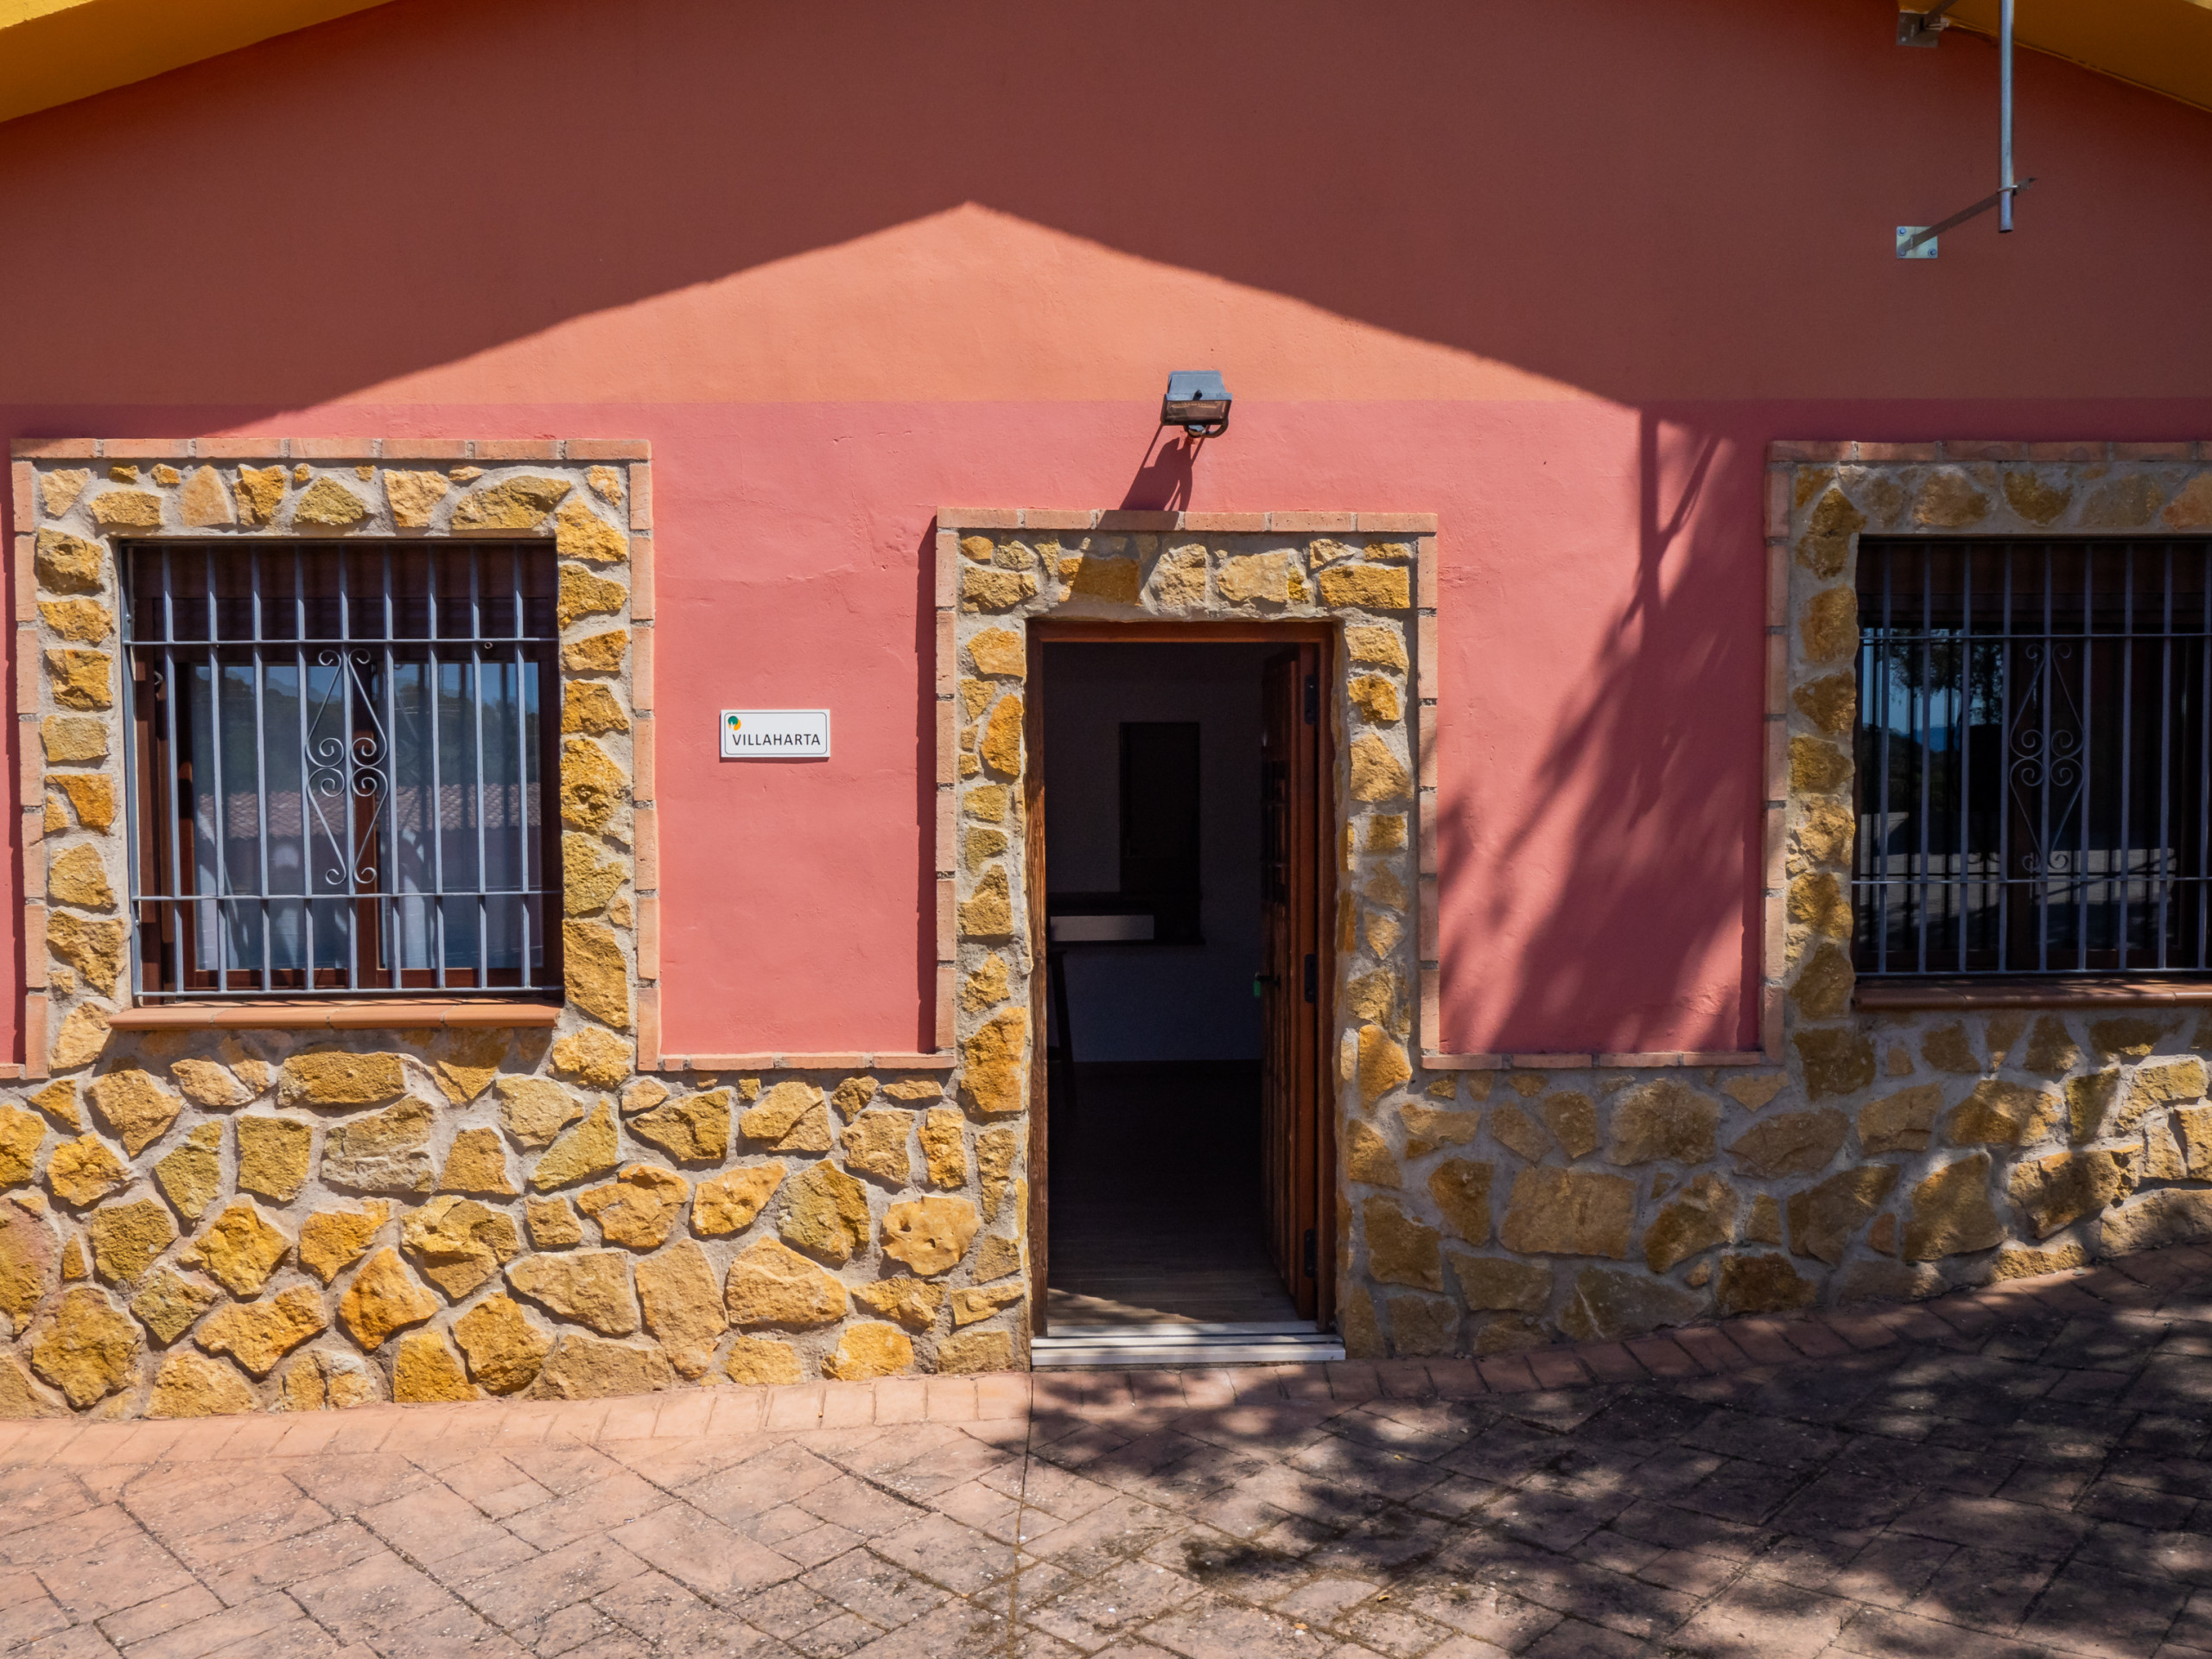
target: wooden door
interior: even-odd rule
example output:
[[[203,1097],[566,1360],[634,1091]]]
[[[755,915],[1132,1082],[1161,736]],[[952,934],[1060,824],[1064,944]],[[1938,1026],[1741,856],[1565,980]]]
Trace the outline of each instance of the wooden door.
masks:
[[[1270,659],[1264,671],[1262,739],[1262,971],[1257,982],[1263,1003],[1262,1099],[1262,1174],[1267,1234],[1271,1257],[1303,1317],[1320,1318],[1325,1310],[1323,1250],[1333,1260],[1333,1241],[1319,1237],[1322,1179],[1318,1129],[1319,1014],[1323,987],[1328,983],[1319,926],[1319,649],[1307,644]]]

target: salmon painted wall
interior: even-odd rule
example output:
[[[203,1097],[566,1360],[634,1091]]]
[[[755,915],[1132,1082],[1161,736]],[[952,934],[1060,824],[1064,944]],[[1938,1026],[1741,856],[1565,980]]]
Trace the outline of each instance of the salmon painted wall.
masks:
[[[2021,231],[1955,233],[1934,264],[1895,261],[1890,227],[1931,219],[1987,192],[1994,164],[1995,54],[1963,35],[1929,53],[1895,48],[1889,0],[1316,3],[1243,0],[796,8],[713,0],[396,0],[393,4],[0,128],[0,423],[11,435],[645,435],[656,447],[667,1039],[671,1052],[929,1046],[927,545],[938,504],[1435,510],[1441,515],[1446,1045],[1455,1049],[1705,1049],[1751,1042],[1761,644],[1759,466],[1771,436],[2205,437],[2212,430],[2212,335],[2201,294],[2212,255],[2212,119],[2044,58],[2020,63]],[[823,768],[722,766],[713,759],[714,710],[735,703],[833,707],[837,758]],[[1239,399],[1232,431],[1181,467],[1150,449],[1167,370],[1221,367]]]

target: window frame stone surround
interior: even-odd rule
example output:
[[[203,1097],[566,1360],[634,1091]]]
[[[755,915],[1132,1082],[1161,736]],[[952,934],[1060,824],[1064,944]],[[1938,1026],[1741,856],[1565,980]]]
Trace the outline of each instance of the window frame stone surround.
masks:
[[[92,1061],[107,1030],[512,1028],[603,1023],[638,1041],[642,1070],[655,1055],[658,1025],[658,847],[653,783],[651,448],[642,441],[207,438],[16,441],[12,449],[17,714],[24,880],[24,1076],[35,1080]],[[118,545],[139,542],[279,544],[346,539],[543,542],[556,553],[561,608],[591,606],[559,626],[563,775],[543,804],[563,804],[564,865],[587,838],[620,874],[607,920],[563,912],[565,1005],[493,994],[365,998],[272,995],[245,1004],[211,998],[134,999],[128,957],[136,952],[126,882],[137,779],[129,775]],[[118,901],[125,960],[111,995],[96,995],[76,969],[49,965],[49,935],[59,912],[76,936],[87,923],[54,891],[51,872],[71,855],[92,858]],[[58,665],[92,646],[110,689],[104,709],[56,701]],[[104,779],[114,807],[105,829],[86,826],[48,773]],[[48,760],[55,721],[105,723],[101,755],[81,762]],[[42,548],[91,548],[99,571],[50,591],[41,571]],[[111,611],[97,642],[55,626],[71,596],[88,596]],[[615,794],[595,832],[566,820],[570,791],[603,791],[612,778]],[[625,650],[610,671],[571,654],[579,639],[613,631],[625,633]],[[524,478],[551,478],[566,487],[540,511],[505,487]],[[576,687],[612,701],[612,716],[581,717]],[[474,503],[478,524],[454,523],[464,501]]]
[[[1901,1231],[1965,1226],[1988,1249],[1900,1261],[1889,1294],[1929,1295],[1948,1284],[2052,1271],[2162,1243],[2212,1237],[2212,1107],[2202,1103],[2212,1046],[2212,987],[2114,973],[2051,979],[1990,973],[1918,984],[1903,978],[1860,982],[1852,965],[1850,886],[1856,822],[1857,558],[1859,536],[2131,538],[2212,534],[2212,442],[1778,441],[1769,447],[1764,514],[1768,569],[1767,897],[1771,958],[1780,962],[1790,1072],[1809,1097],[1857,1110],[1862,1138],[1876,1119],[1922,1145],[1959,1149],[1916,1190]],[[1931,1087],[1929,1110],[1905,1113],[1897,1103]],[[1959,1223],[1961,1192],[1977,1218]],[[1976,1158],[1989,1166],[1980,1179],[1964,1171]]]
[[[938,1055],[782,1056],[741,1077],[665,1068],[658,1041],[658,850],[652,745],[653,551],[650,453],[642,442],[209,439],[18,442],[12,469],[30,979],[25,995],[37,1075],[0,1087],[0,1416],[169,1417],[516,1394],[550,1398],[640,1392],[721,1377],[747,1384],[1007,1369],[1027,1358],[1027,1281],[1017,1132],[948,1100]],[[505,995],[132,1003],[124,969],[125,781],[115,541],[445,535],[468,502],[467,530],[501,542],[541,537],[557,555],[562,626],[563,925],[593,931],[600,974],[582,975],[569,934],[563,1007]],[[86,719],[56,753],[62,768],[93,782],[48,804],[45,719]]]

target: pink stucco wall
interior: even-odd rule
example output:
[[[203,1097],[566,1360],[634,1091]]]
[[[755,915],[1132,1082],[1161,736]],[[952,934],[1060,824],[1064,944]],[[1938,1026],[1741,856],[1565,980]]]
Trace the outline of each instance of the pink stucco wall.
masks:
[[[1441,515],[1446,1041],[1452,1049],[1704,1049],[1753,1040],[1763,447],[1773,436],[2202,437],[2212,434],[2212,337],[2200,296],[2212,254],[2212,118],[2034,56],[2021,63],[2022,231],[1954,235],[1934,264],[1895,262],[1889,232],[1985,194],[1993,165],[1994,54],[1957,35],[1933,53],[1897,50],[1885,0],[1477,3],[774,7],[707,0],[399,0],[365,14],[0,129],[0,424],[11,435],[259,433],[647,436],[655,445],[667,1033],[671,1052],[929,1046],[927,557],[931,508],[944,504],[1433,510]],[[834,708],[838,754],[827,766],[724,767],[713,758],[713,710],[738,702]],[[1185,474],[1145,463],[1166,370],[1222,367],[1239,397],[1234,429]],[[0,1008],[15,1009],[21,963],[0,950]]]

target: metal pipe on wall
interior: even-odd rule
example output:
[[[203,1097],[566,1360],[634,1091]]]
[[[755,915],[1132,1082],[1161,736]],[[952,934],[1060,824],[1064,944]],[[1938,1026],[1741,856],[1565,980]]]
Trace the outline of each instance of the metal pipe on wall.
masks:
[[[2013,156],[2013,63],[2015,0],[2000,0],[2000,170],[1999,232],[2005,234],[2012,231],[2015,185]]]

